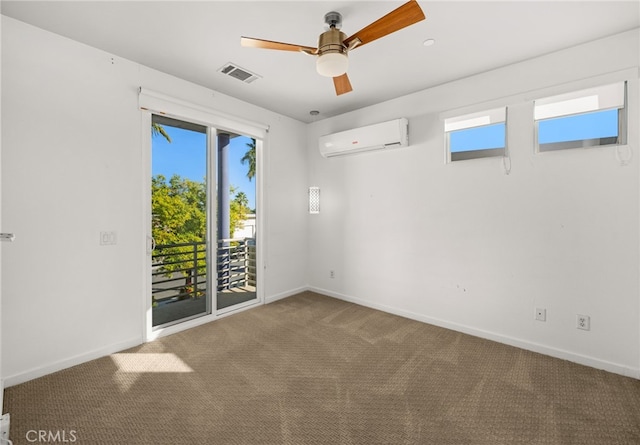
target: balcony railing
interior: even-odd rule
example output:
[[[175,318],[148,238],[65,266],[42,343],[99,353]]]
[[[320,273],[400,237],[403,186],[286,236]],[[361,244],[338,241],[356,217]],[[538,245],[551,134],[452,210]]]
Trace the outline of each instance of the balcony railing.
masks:
[[[152,260],[152,290],[153,300],[156,305],[187,299],[199,298],[205,296],[207,291],[207,254],[205,242],[192,242],[175,244],[157,245],[153,251]],[[239,288],[256,287],[256,250],[254,237],[242,239],[224,239],[218,241],[215,257],[216,264],[211,266],[211,273],[217,273],[216,286],[218,293]]]

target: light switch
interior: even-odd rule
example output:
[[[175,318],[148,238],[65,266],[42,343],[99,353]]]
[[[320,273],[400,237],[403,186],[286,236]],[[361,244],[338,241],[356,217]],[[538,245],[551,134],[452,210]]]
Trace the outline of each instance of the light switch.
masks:
[[[100,245],[113,245],[117,244],[117,236],[115,231],[103,231],[101,232],[100,233]]]

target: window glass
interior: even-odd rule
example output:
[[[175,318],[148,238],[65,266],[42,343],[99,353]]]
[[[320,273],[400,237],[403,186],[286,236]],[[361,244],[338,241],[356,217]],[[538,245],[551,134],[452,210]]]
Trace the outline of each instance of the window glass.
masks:
[[[538,140],[540,144],[588,139],[618,137],[618,110],[607,110],[605,111],[595,112],[565,117],[556,118],[540,121],[538,129]]]
[[[484,150],[489,149],[504,148],[505,144],[505,123],[490,125],[455,131],[450,133],[450,149],[451,153],[476,150]]]
[[[625,85],[623,81],[619,83],[537,100],[534,106],[534,114],[536,121],[537,146],[539,151],[547,151],[583,147],[621,144],[625,144]]]
[[[506,147],[506,108],[500,108],[482,112],[445,119],[445,131],[447,143],[447,153],[449,161],[455,161],[504,155]]]

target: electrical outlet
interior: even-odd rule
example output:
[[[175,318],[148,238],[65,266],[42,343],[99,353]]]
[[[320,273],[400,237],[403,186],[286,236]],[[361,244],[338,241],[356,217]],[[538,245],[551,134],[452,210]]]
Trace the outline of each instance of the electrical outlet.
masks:
[[[332,279],[336,278],[335,277],[335,272],[334,270],[330,270],[329,273],[329,277]]]
[[[585,330],[590,330],[590,317],[586,315],[582,315],[578,314],[576,318],[576,326],[578,329]]]
[[[535,319],[539,321],[546,322],[546,309],[542,308],[536,308],[535,311]]]
[[[7,413],[0,418],[0,439],[1,439],[5,441],[4,443],[10,443],[9,441],[10,425],[10,415],[11,414]]]

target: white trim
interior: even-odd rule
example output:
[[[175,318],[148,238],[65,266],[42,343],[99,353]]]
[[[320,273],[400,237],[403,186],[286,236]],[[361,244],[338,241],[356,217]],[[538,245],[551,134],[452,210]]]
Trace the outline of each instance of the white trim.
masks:
[[[169,326],[165,328],[159,328],[152,331],[150,336],[147,340],[147,342],[152,341],[165,336],[170,335],[190,329],[240,312],[257,307],[261,305],[260,301],[256,299],[243,304],[234,305],[230,310],[223,312],[218,311],[217,313],[206,315]]]
[[[264,303],[264,251],[263,246],[265,229],[263,205],[264,193],[264,183],[263,148],[266,142],[269,127],[240,118],[223,115],[215,111],[152,91],[140,87],[139,106],[142,116],[141,120],[143,163],[143,201],[145,206],[142,224],[145,242],[143,247],[144,255],[143,268],[144,272],[143,283],[143,336],[145,343],[166,335],[173,334]],[[148,251],[147,240],[151,235],[151,167],[152,145],[150,130],[152,114],[168,115],[177,119],[201,124],[207,126],[207,171],[217,172],[216,160],[217,142],[215,136],[218,130],[224,130],[254,138],[256,142],[257,171],[256,176],[256,207],[259,214],[255,217],[259,236],[256,240],[256,257],[258,274],[256,299],[227,308],[218,310],[215,298],[210,298],[211,313],[162,328],[154,329],[152,320],[151,279],[149,272],[151,268],[151,255]],[[216,244],[215,234],[216,222],[209,214],[208,219],[210,226],[207,232],[209,247]],[[213,181],[208,181],[210,188],[207,192],[208,199],[216,199],[216,186]],[[216,202],[208,202],[208,210],[217,208]]]
[[[207,314],[217,315],[217,278],[217,256],[217,238],[218,218],[217,214],[218,204],[218,196],[217,192],[218,186],[217,176],[218,168],[218,137],[216,128],[209,126],[206,130],[207,137],[206,158],[206,209],[205,207],[207,225],[205,234],[206,240],[206,283],[207,289],[216,289],[216,293],[207,291],[205,295],[206,301],[206,310]]]
[[[532,90],[515,96],[515,98],[521,99],[521,102],[533,102],[543,97],[549,97],[596,87],[603,85],[619,82],[630,82],[637,81],[640,77],[640,68],[636,67],[626,69],[599,75],[587,78],[569,81],[559,84],[543,88]]]
[[[219,129],[236,132],[259,139],[265,139],[268,128],[267,125],[254,122],[242,118],[220,113],[217,111],[140,87],[139,98],[139,106],[141,110],[163,115],[167,115],[201,124]]]
[[[444,120],[444,124],[445,132],[448,132],[477,127],[499,123],[506,122],[506,106],[501,107],[469,114],[452,117]]]
[[[266,196],[264,192],[265,188],[264,180],[267,169],[265,165],[266,155],[265,153],[267,142],[266,136],[264,139],[256,139],[256,167],[257,169],[255,177],[256,192],[255,196],[256,244],[256,268],[257,276],[256,280],[257,296],[258,300],[261,304],[265,304],[264,292],[265,288],[266,262],[266,243],[267,223],[265,201]]]
[[[470,327],[462,324],[454,323],[387,305],[372,302],[359,298],[319,288],[311,287],[308,290],[345,301],[425,323],[449,329],[466,334],[550,356],[629,377],[640,379],[640,368],[634,368],[568,351],[524,340]]]
[[[585,89],[618,82],[629,81],[634,79],[638,79],[640,75],[640,68],[635,67],[625,69],[581,79],[568,81],[563,83],[533,89],[519,92],[499,98],[467,105],[453,109],[446,110],[439,113],[439,117],[441,121],[454,117],[481,112],[485,110],[508,106],[512,106],[521,103],[532,103],[537,99]]]
[[[534,120],[539,120],[603,110],[624,108],[625,102],[625,83],[624,81],[611,84],[605,85],[538,99],[534,100]]]
[[[307,286],[297,288],[277,294],[269,296],[265,298],[265,304],[269,304],[282,299],[307,291],[315,290]],[[318,293],[323,293],[322,291]]]
[[[1,287],[2,277],[2,264],[1,260],[2,256],[2,249],[0,245],[0,416],[3,412],[4,381],[2,378],[3,377],[2,366],[3,363],[2,358],[2,328],[1,324],[2,314],[1,308],[2,296]],[[1,159],[2,149],[1,144],[2,146],[1,140],[2,126],[0,122],[0,173],[2,164]],[[0,182],[0,221],[2,220],[1,215],[2,204],[1,181]],[[2,62],[0,57],[0,97],[2,88],[1,75],[2,71],[1,68]],[[0,34],[2,27],[2,20],[0,20]]]
[[[146,339],[147,342],[149,342],[165,336],[170,335],[208,323],[217,319],[218,317],[214,314],[209,314],[162,328],[152,329]]]
[[[152,293],[152,280],[150,272],[152,265],[152,255],[151,248],[148,244],[152,238],[152,222],[151,187],[152,183],[151,170],[151,162],[152,149],[151,134],[152,114],[144,111],[141,115],[142,173],[142,187],[143,219],[141,222],[143,237],[143,245],[141,246],[143,273],[141,278],[143,282],[142,305],[142,319],[143,341],[147,341],[150,338],[152,330],[152,301],[150,297]]]
[[[17,374],[5,378],[4,383],[6,387],[10,387],[62,370],[113,354],[142,344],[142,338],[137,338],[113,344],[99,349],[58,361]]]
[[[218,319],[256,307],[260,306],[260,302],[255,299],[252,303],[243,307],[234,307],[234,309],[223,314],[213,315],[207,315],[175,325],[153,331],[151,336],[145,339],[141,338],[136,338],[114,344],[92,351],[46,365],[28,370],[28,371],[10,376],[0,381],[0,391],[3,391],[5,387],[10,387],[59,371],[94,360],[135,347],[147,342],[188,329],[205,324]],[[307,287],[301,287],[273,296],[267,298],[268,303],[297,294],[311,289]]]

